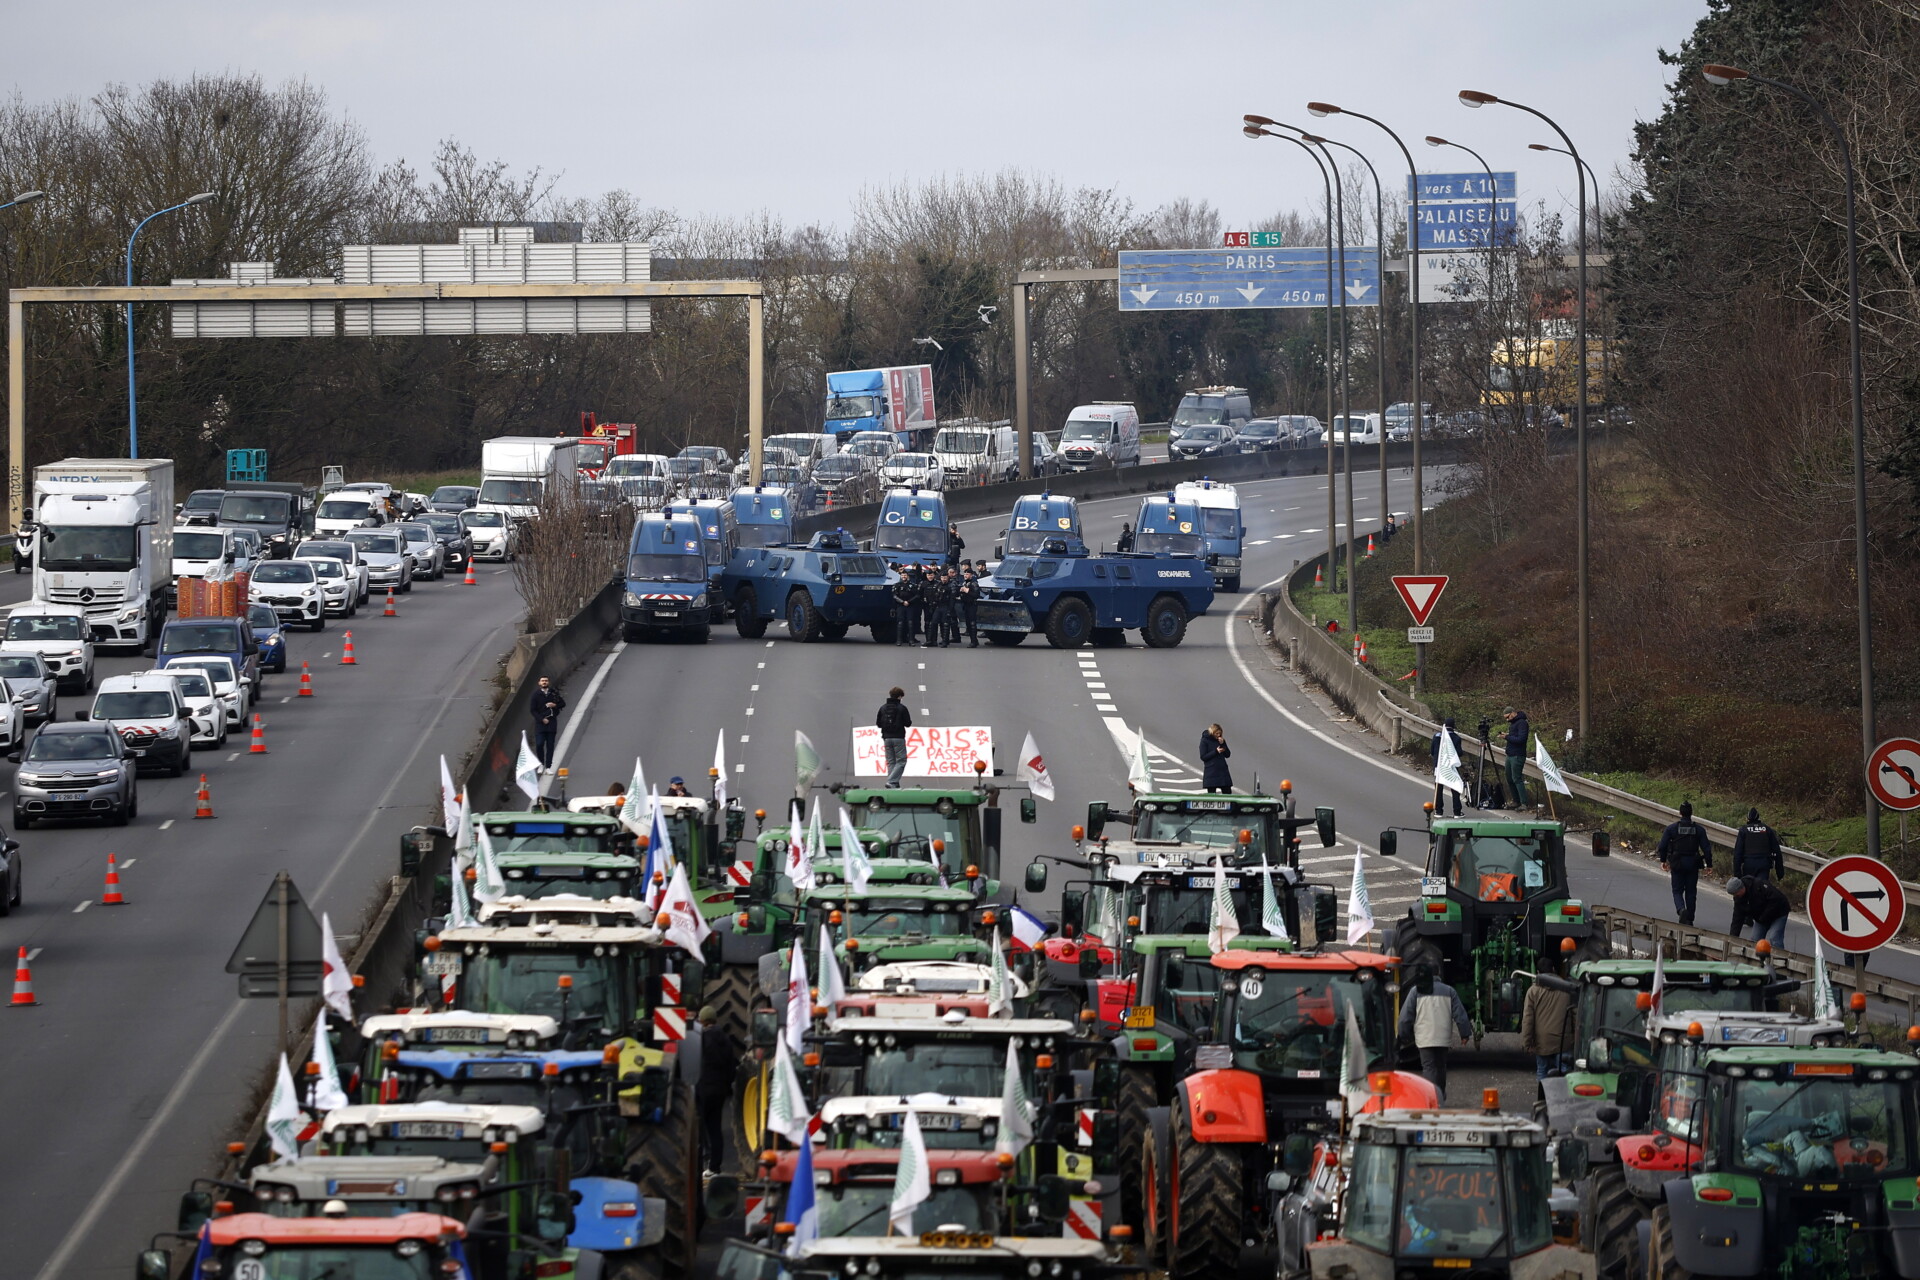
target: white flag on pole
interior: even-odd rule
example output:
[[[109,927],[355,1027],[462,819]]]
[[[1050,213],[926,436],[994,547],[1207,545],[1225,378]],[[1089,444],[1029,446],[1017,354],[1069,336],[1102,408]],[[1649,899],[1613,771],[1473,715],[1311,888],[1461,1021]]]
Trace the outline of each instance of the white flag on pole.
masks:
[[[1544,735],[1536,735],[1535,763],[1540,770],[1546,789],[1570,796],[1574,795],[1551,758],[1545,745]]]
[[[661,932],[665,940],[680,946],[695,958],[703,958],[702,946],[712,932],[693,897],[684,864],[676,863],[656,917],[666,916]]]
[[[997,1016],[1010,1009],[1013,996],[1011,978],[1006,962],[1004,939],[997,924],[993,935],[989,983],[986,995],[989,1016]]]
[[[1374,929],[1375,924],[1360,851],[1356,848],[1350,891],[1347,906],[1347,938],[1349,946],[1358,944]]]
[[[624,827],[634,835],[648,834],[649,817],[649,794],[641,759],[637,754],[634,768],[625,797],[618,811],[618,817]]]
[[[467,887],[466,870],[456,862],[451,871],[450,880],[451,906],[449,916],[449,927],[458,928],[471,926],[476,922]]]
[[[809,829],[805,850],[805,854],[810,864],[814,861],[824,859],[825,855],[824,835],[822,829],[821,808],[819,799],[816,795],[811,806]]]
[[[840,811],[840,836],[842,843],[842,858],[845,880],[854,893],[864,893],[873,873],[872,863],[860,840],[847,810],[843,806]]]
[[[1228,950],[1231,942],[1241,933],[1237,920],[1227,882],[1224,862],[1216,862],[1212,901],[1212,915],[1208,938],[1210,952],[1218,954]]]
[[[807,1145],[812,1117],[784,1038],[776,1042],[768,1087],[768,1107],[767,1126],[797,1146]]]
[[[301,1108],[285,1052],[280,1055],[277,1077],[265,1125],[272,1150],[281,1159],[293,1159],[299,1155],[299,1134],[306,1128],[307,1118]]]
[[[1262,892],[1262,926],[1270,936],[1291,940],[1273,883],[1273,872],[1266,862],[1263,852],[1261,868]]]
[[[325,1004],[332,1009],[345,1021],[352,1025],[353,1015],[351,1004],[352,979],[340,951],[327,914],[323,912],[321,922],[323,957],[323,974],[322,991]]]
[[[483,822],[476,829],[476,841],[474,898],[483,904],[490,903],[506,895],[504,879],[500,871],[490,835]]]
[[[1824,957],[1824,944],[1816,937],[1814,941],[1814,961],[1812,1002],[1814,1018],[1835,1019],[1840,1018],[1840,1008]]]
[[[313,1105],[324,1115],[348,1104],[349,1100],[341,1085],[335,1060],[327,1032],[327,1018],[324,1008],[317,1019],[312,1059],[318,1068],[313,1095]]]
[[[1148,756],[1148,744],[1143,730],[1136,735],[1133,753],[1129,766],[1128,782],[1133,791],[1140,794],[1151,793],[1154,789],[1155,783],[1152,769]]]
[[[805,732],[795,729],[796,777],[797,789],[802,792],[811,787],[823,770],[823,762],[815,746]]]
[[[1344,1010],[1345,1030],[1341,1067],[1341,1091],[1345,1098],[1349,1115],[1359,1114],[1370,1097],[1370,1086],[1368,1077],[1369,1055],[1353,1011],[1350,1007]]]
[[[441,800],[444,826],[450,835],[454,833],[457,826],[459,815],[459,794],[454,786],[446,757],[442,754],[439,760],[441,784]]]
[[[1018,1054],[1010,1037],[1008,1043],[999,1123],[995,1146],[995,1152],[1017,1156],[1034,1140],[1034,1112],[1022,1078]]]
[[[828,925],[822,923],[819,932],[819,975],[818,984],[821,1004],[831,1011],[839,1001],[845,998],[844,982],[834,950],[834,945]]]
[[[931,1196],[931,1181],[926,1146],[916,1110],[909,1108],[902,1132],[896,1178],[890,1202],[889,1215],[890,1231],[910,1236],[915,1209]]]
[[[713,797],[716,808],[724,808],[728,798],[728,769],[725,750],[725,737],[726,731],[723,727],[718,733],[714,763],[716,774],[713,790]]]
[[[1461,761],[1452,731],[1443,725],[1438,735],[1438,756],[1432,773],[1436,783],[1464,796],[1467,788],[1461,770]]]
[[[1055,797],[1054,785],[1033,735],[1029,730],[1024,739],[1018,778],[1027,783],[1033,796],[1052,802]]]
[[[523,730],[515,766],[515,782],[527,797],[530,803],[537,803],[541,792],[540,779],[541,763],[529,745]]]
[[[798,893],[811,893],[818,885],[810,854],[810,843],[803,830],[799,801],[792,805],[792,822],[788,842],[788,856],[784,872]]]
[[[1655,1016],[1662,1014],[1665,989],[1664,966],[1664,945],[1656,943],[1656,962],[1650,985],[1650,1013]]]
[[[459,804],[454,835],[454,865],[456,869],[463,868],[472,861],[474,846],[473,826],[469,799],[464,791],[459,795]]]
[[[803,942],[797,937],[791,945],[790,969],[785,1012],[785,1041],[793,1054],[804,1053],[804,1038],[811,1025],[812,1009],[812,996]]]

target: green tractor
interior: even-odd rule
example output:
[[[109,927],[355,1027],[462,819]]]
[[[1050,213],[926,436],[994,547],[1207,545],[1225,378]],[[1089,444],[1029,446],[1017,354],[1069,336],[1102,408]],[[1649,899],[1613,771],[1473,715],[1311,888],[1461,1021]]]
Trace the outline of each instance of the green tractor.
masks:
[[[1280,795],[1226,793],[1222,794],[1154,793],[1137,795],[1128,809],[1096,801],[1089,804],[1084,837],[1117,863],[1151,863],[1161,856],[1184,852],[1191,858],[1208,850],[1227,851],[1240,866],[1267,864],[1298,869],[1301,830],[1315,827],[1322,847],[1334,845],[1335,811],[1328,807],[1317,807],[1311,817],[1298,817],[1290,782],[1282,782]],[[1122,840],[1106,836],[1109,824],[1128,825],[1131,834]]]
[[[1395,925],[1389,947],[1408,972],[1424,964],[1458,992],[1471,1018],[1475,1048],[1487,1033],[1519,1031],[1526,990],[1545,958],[1563,957],[1575,963],[1609,955],[1610,938],[1595,926],[1585,903],[1570,894],[1563,824],[1531,819],[1434,819],[1430,820],[1428,856],[1417,900]],[[1380,855],[1396,855],[1398,832],[1390,828],[1380,833]]]
[[[1920,1124],[1916,1120],[1920,1067],[1911,1056],[1869,1049],[1781,1048],[1712,1049],[1699,1062],[1697,1159],[1660,1185],[1660,1199],[1644,1229],[1644,1276],[1668,1280],[1714,1277],[1791,1280],[1836,1280],[1841,1277],[1920,1277]]]

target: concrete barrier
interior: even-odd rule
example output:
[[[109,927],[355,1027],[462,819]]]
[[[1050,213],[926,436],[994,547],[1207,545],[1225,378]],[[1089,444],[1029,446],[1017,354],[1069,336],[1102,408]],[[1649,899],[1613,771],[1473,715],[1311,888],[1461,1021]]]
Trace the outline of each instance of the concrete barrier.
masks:
[[[1397,750],[1413,717],[1431,721],[1432,712],[1424,705],[1388,687],[1352,658],[1351,635],[1330,636],[1324,629],[1324,619],[1317,623],[1300,612],[1293,600],[1293,591],[1310,584],[1315,568],[1325,565],[1325,552],[1302,563],[1286,577],[1281,593],[1263,597],[1262,618],[1273,641],[1290,663],[1324,687],[1337,705],[1386,739]],[[1344,543],[1338,555],[1345,559]]]

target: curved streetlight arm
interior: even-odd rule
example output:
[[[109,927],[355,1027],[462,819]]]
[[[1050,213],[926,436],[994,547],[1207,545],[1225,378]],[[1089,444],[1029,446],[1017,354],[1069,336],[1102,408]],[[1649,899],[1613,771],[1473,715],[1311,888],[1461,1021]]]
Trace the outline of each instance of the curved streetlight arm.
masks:
[[[135,359],[134,311],[132,302],[125,303],[125,319],[129,405],[129,458],[138,459],[137,406]],[[128,288],[134,285],[134,269],[132,256],[135,240],[147,224],[162,215],[212,200],[213,192],[196,193],[178,204],[150,213],[136,225],[127,243],[125,262],[125,281]]]
[[[21,192],[11,200],[0,204],[0,210],[34,202],[45,197],[46,192],[37,190]]]

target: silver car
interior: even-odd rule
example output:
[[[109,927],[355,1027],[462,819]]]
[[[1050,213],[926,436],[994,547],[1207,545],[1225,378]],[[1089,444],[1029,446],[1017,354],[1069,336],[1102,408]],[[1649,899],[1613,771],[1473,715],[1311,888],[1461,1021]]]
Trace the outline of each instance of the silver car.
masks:
[[[395,524],[392,529],[405,537],[408,549],[413,558],[415,576],[422,579],[437,580],[443,578],[446,572],[446,549],[432,528],[426,524],[409,521]]]
[[[101,721],[71,721],[49,724],[40,730],[23,752],[16,750],[7,758],[19,765],[15,778],[14,818],[16,827],[24,831],[36,821],[49,818],[99,817],[121,827],[137,816],[136,763],[119,735]]]
[[[0,649],[0,678],[19,702],[23,719],[29,725],[42,724],[57,718],[57,678],[39,652]]]
[[[347,541],[332,539],[311,539],[300,544],[293,554],[295,559],[328,558],[336,560],[344,565],[357,590],[355,606],[368,603],[371,589],[369,569],[357,546]]]
[[[367,564],[371,588],[376,591],[410,592],[413,584],[413,560],[407,549],[405,535],[387,530],[353,530],[343,539],[356,548]]]

